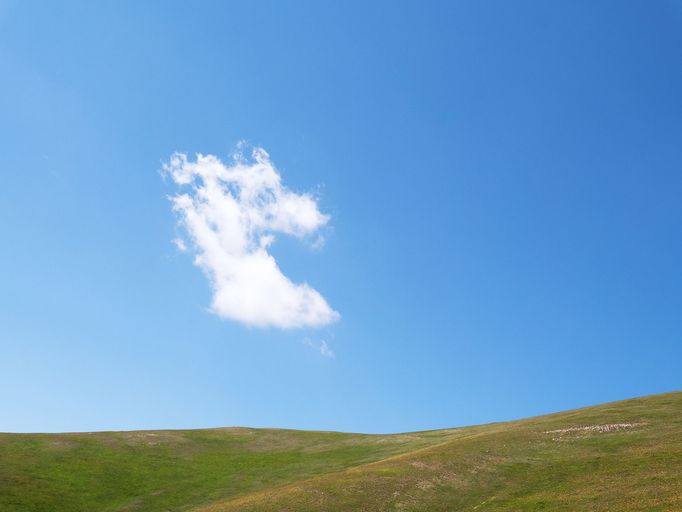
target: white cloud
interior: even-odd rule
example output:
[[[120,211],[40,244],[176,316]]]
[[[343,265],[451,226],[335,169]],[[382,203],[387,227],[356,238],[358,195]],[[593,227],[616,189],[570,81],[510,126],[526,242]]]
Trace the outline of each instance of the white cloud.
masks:
[[[323,326],[337,320],[341,316],[330,307],[322,295],[306,283],[296,284],[285,276],[268,250],[277,232],[303,238],[316,234],[329,220],[329,216],[320,212],[316,200],[308,194],[296,194],[282,185],[280,175],[263,149],[255,148],[249,161],[239,151],[227,165],[214,156],[200,154],[191,162],[185,154],[175,153],[164,167],[165,171],[182,190],[172,198],[173,208],[186,231],[195,255],[195,264],[205,272],[213,289],[211,310],[219,316],[253,326],[286,328]],[[176,243],[179,249],[185,246]]]
[[[319,348],[321,355],[325,357],[329,357],[331,358],[335,357],[335,354],[325,341],[323,340],[320,345]]]
[[[334,358],[335,354],[329,346],[325,340],[320,340],[319,344],[314,342],[307,338],[303,340],[304,344],[316,350],[318,350],[323,357]]]
[[[183,239],[179,238],[176,238],[172,240],[173,243],[180,252],[185,252],[187,251],[187,247]]]

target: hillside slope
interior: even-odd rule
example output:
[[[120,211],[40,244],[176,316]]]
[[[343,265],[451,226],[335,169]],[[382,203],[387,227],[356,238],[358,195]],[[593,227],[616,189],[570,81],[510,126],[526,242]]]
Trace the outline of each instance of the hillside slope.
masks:
[[[461,429],[459,436],[437,445],[333,474],[201,508],[196,512],[261,511],[506,511],[682,511],[682,393],[670,393],[513,422]]]
[[[439,442],[448,436],[448,431],[386,436],[265,429],[228,428],[198,430],[109,432],[61,434],[0,434],[0,512],[154,511],[187,510],[192,506],[228,497],[233,497],[370,462]]]
[[[261,429],[224,429],[93,433],[89,434],[0,434],[0,511],[146,511],[191,510],[195,512],[263,511],[407,511],[640,510],[682,510],[682,392],[624,401],[513,422],[437,431],[375,436],[369,435]]]

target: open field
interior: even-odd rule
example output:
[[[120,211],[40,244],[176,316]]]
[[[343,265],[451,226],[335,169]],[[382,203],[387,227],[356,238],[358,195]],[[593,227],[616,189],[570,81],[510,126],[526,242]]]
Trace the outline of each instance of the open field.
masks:
[[[50,434],[0,434],[0,508],[3,512],[164,511],[226,512],[231,511],[554,511],[667,511],[682,510],[682,391],[516,421],[455,429],[391,435],[370,435],[264,429],[233,428],[201,430]]]

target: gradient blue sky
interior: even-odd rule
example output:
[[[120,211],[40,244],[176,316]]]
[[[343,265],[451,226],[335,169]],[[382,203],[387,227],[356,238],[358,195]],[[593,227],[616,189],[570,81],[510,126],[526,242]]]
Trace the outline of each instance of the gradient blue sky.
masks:
[[[384,432],[437,428],[515,418],[682,387],[682,7],[681,1],[316,2],[0,2],[0,432],[199,427],[235,425]],[[315,192],[332,228],[321,251],[280,235],[272,250],[284,272],[296,282],[309,281],[343,317],[338,323],[319,329],[255,329],[218,318],[207,310],[212,296],[205,275],[170,242],[179,233],[168,197],[177,189],[158,172],[174,151],[228,156],[240,139],[266,148],[291,190]],[[304,341],[329,344],[336,357],[325,357]]]

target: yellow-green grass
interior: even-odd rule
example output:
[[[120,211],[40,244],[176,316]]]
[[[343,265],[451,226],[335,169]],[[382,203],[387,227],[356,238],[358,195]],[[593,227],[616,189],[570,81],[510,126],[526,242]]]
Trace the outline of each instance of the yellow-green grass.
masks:
[[[0,511],[149,511],[190,510],[197,512],[258,511],[565,511],[682,511],[682,393],[678,392],[624,401],[512,422],[436,431],[381,436],[265,429],[225,429],[77,434],[0,434]]]
[[[429,445],[446,436],[447,432],[386,436],[265,429],[228,428],[199,430],[116,432],[60,434],[0,434],[0,511],[90,512],[95,511],[153,511],[186,510],[196,505],[228,497],[233,497],[370,462]]]

